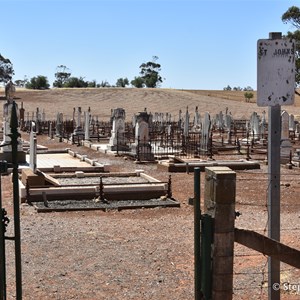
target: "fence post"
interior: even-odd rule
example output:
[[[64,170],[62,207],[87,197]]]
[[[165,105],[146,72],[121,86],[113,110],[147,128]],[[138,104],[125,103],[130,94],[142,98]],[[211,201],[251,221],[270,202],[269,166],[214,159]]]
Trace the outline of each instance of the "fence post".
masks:
[[[227,167],[206,167],[205,181],[204,212],[214,218],[213,246],[212,255],[212,299],[217,300],[231,300],[233,292],[233,263],[234,241],[235,202],[236,186],[236,173]]]
[[[200,202],[200,168],[198,167],[194,169],[194,224],[194,280],[195,296],[195,300],[199,300],[202,298],[201,291],[201,261],[200,257],[201,253],[200,226],[201,213]]]
[[[211,258],[213,231],[213,218],[209,215],[205,214],[201,216],[201,290],[205,299],[211,299],[212,277],[212,258]]]

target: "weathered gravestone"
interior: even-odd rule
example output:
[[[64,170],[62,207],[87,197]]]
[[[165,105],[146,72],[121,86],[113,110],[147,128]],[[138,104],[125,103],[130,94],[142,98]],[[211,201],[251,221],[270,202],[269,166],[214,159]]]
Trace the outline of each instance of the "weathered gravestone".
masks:
[[[90,128],[91,118],[89,110],[88,112],[84,112],[84,139],[85,141],[89,141],[90,139]]]
[[[16,108],[17,118],[19,118],[19,114],[18,105],[14,102],[14,98],[15,88],[11,81],[6,85],[5,90],[6,98],[6,102],[3,106],[3,140],[1,143],[1,152],[0,159],[10,162],[12,161],[11,153],[12,151],[11,143],[11,139],[10,135],[12,134],[11,129],[11,119],[13,106],[15,105]],[[23,149],[22,141],[19,136],[18,141],[18,148],[17,146],[18,163],[22,163],[26,162],[26,155]]]
[[[211,123],[210,116],[210,115],[207,111],[204,116],[204,120],[202,122],[201,140],[201,144],[200,147],[202,152],[207,152],[208,148],[208,143],[210,136]]]
[[[292,150],[292,146],[291,142],[289,138],[289,114],[285,111],[284,110],[281,114],[281,134],[280,153],[280,159],[282,163],[288,163],[290,158],[290,155]]]
[[[154,156],[152,152],[152,148],[149,139],[149,114],[146,112],[141,112],[136,116],[135,135],[135,142],[132,146],[132,152],[136,155],[138,160],[141,161],[150,161],[154,160]]]
[[[34,173],[36,173],[37,165],[37,147],[36,130],[36,125],[33,121],[32,123],[33,123],[31,127],[30,136],[30,152],[29,165],[33,172]]]
[[[110,138],[108,147],[110,150],[117,151],[129,151],[129,147],[126,143],[125,134],[125,116],[126,118],[125,110],[122,108],[112,109],[112,116],[111,114],[112,124],[111,136]]]
[[[55,137],[59,139],[59,141],[61,141],[63,134],[63,114],[61,113],[57,113],[56,124],[56,132]]]

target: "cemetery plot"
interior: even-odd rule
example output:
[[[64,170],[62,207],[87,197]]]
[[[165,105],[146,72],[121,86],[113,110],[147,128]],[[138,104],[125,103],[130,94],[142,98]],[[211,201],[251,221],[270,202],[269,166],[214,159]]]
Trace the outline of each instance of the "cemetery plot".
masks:
[[[249,161],[241,159],[242,160],[209,160],[182,159],[178,157],[174,157],[173,161],[160,161],[158,164],[158,168],[164,170],[168,172],[193,172],[195,167],[199,167],[201,171],[204,171],[206,167],[220,166],[224,166],[228,167],[233,170],[241,170],[260,169],[260,165],[258,161]]]
[[[40,174],[39,178],[43,178],[48,184],[47,186],[42,186],[42,181],[34,177],[34,184],[32,178],[33,174],[29,174],[28,170],[24,170],[22,175],[21,200],[30,203],[36,207],[37,211],[84,210],[91,210],[98,209],[102,210],[113,209],[121,209],[162,206],[163,207],[180,207],[179,203],[172,198],[171,187],[171,179],[167,182],[162,182],[146,174],[139,170],[133,173],[86,173],[82,172],[59,174]]]

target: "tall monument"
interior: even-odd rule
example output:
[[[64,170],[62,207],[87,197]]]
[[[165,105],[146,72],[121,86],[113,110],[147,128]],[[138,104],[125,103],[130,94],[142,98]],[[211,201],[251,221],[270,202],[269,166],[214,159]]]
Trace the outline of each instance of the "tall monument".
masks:
[[[12,161],[11,152],[12,154],[11,139],[11,123],[12,111],[14,104],[16,108],[17,118],[19,114],[18,107],[14,100],[15,87],[11,80],[6,84],[5,89],[6,102],[3,106],[3,139],[0,145],[0,159],[10,162]],[[18,163],[26,163],[26,155],[22,148],[22,143],[20,138],[18,138]]]

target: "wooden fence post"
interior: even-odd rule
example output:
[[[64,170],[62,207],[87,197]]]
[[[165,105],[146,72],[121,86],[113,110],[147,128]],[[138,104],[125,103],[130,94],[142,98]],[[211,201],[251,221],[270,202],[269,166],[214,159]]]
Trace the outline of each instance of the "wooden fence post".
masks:
[[[205,190],[204,209],[205,213],[211,215],[214,220],[213,240],[212,261],[212,300],[227,300],[232,299],[233,289],[233,268],[234,246],[234,233],[235,211],[236,183],[236,173],[227,167],[205,167],[206,174],[205,177]]]

